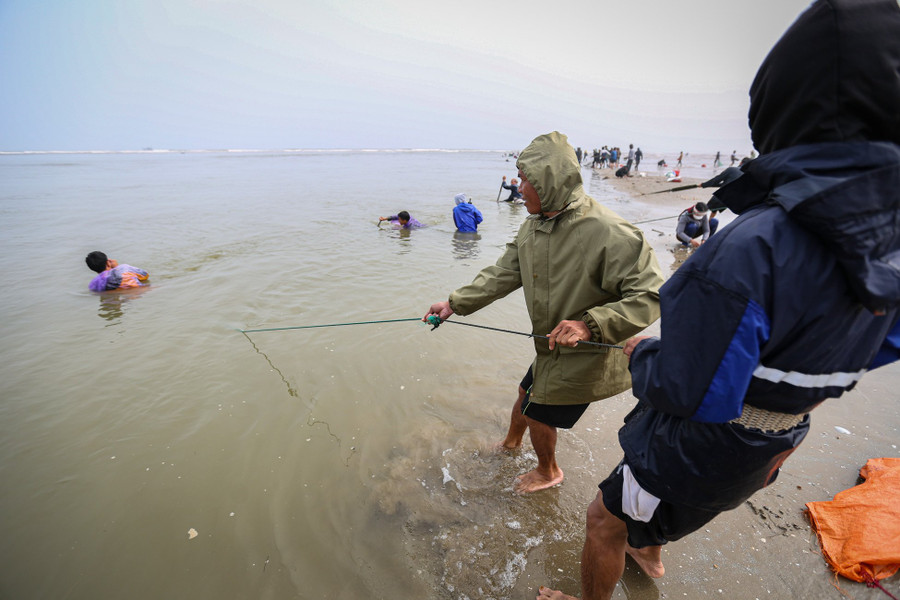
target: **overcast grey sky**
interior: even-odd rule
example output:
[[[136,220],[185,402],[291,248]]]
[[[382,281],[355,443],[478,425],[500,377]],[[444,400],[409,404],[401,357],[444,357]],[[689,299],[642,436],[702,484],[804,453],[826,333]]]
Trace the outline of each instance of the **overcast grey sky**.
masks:
[[[747,90],[763,57],[809,0],[707,1],[648,0],[548,2],[529,0],[465,0],[436,3],[415,0],[0,0],[0,151],[48,150],[341,148],[443,148],[518,149],[540,133],[556,129],[568,134],[573,144],[589,147],[635,143],[647,151],[750,152]]]

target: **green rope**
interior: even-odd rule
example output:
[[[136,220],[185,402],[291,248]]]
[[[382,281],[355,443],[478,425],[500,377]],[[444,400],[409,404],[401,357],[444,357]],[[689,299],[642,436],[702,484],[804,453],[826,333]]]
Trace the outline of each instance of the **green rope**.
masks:
[[[405,318],[403,319],[395,319],[313,325],[255,329],[248,330],[238,329],[242,334],[277,331],[297,330],[306,329],[357,325],[392,323],[400,322],[423,321],[419,318]],[[430,315],[424,321],[433,326],[432,331],[440,325],[447,322],[472,327],[524,336],[549,340],[549,336],[516,331],[505,329],[456,321],[442,320],[436,315]],[[583,340],[579,340],[576,344],[581,344],[618,349],[622,350],[623,346]]]
[[[245,334],[250,333],[277,331],[293,330],[317,328],[357,325],[374,324],[400,322],[421,321],[421,318],[407,318],[403,319],[397,319],[342,323],[286,327],[270,328],[246,330],[238,329],[237,331]]]

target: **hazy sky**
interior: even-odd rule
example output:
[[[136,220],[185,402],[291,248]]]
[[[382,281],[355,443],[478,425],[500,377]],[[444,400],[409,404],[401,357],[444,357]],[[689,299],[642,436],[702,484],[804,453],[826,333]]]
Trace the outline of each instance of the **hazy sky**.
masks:
[[[750,152],[747,91],[762,58],[809,1],[805,0],[648,0],[549,2],[530,0],[463,0],[437,3],[409,0],[0,0],[0,151],[168,148],[172,149],[271,148],[446,148],[519,149],[540,133],[556,129],[568,134],[573,144],[588,147],[634,143],[647,151]]]

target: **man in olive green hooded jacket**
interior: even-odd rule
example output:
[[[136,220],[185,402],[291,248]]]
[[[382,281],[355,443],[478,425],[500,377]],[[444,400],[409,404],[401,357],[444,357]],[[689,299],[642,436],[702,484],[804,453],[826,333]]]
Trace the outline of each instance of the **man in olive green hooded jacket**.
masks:
[[[522,192],[529,215],[497,263],[482,270],[471,283],[454,291],[447,301],[433,304],[425,318],[435,315],[444,320],[452,314],[469,315],[522,286],[534,334],[549,336],[549,340],[534,338],[536,358],[528,372],[534,376],[529,390],[521,386],[503,447],[510,449],[520,446],[527,427],[538,459],[537,469],[519,476],[516,491],[531,492],[560,484],[564,474],[555,461],[556,427],[572,427],[590,402],[606,398],[631,388],[627,359],[620,350],[577,343],[581,340],[616,345],[641,331],[659,317],[659,288],[663,282],[655,256],[640,230],[586,195],[574,151],[563,134],[556,132],[536,137],[517,159]]]

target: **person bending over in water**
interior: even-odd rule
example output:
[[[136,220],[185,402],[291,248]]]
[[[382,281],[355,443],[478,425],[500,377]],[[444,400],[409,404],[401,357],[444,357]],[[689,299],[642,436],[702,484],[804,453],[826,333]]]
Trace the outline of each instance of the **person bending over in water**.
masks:
[[[395,228],[406,229],[412,229],[424,227],[422,223],[411,217],[407,211],[400,211],[397,215],[393,215],[388,217],[379,217],[379,222],[390,221]]]
[[[87,266],[98,274],[89,284],[90,290],[97,292],[145,286],[150,274],[144,270],[127,264],[120,265],[115,259],[109,259],[105,253],[98,251],[93,251],[87,255],[85,259]]]
[[[537,468],[517,477],[516,490],[526,494],[562,483],[563,473],[555,459],[557,428],[572,428],[590,404],[627,390],[630,384],[626,358],[621,352],[580,344],[581,340],[615,345],[643,330],[659,317],[658,290],[663,281],[656,258],[640,230],[585,194],[579,165],[565,135],[555,132],[537,137],[520,155],[517,164],[528,216],[496,264],[483,269],[470,284],[455,290],[446,301],[432,304],[423,320],[434,314],[442,320],[454,314],[468,315],[522,287],[534,334],[549,336],[549,340],[534,338],[536,356],[518,389],[505,440],[498,446],[510,450],[520,447],[527,429],[538,460]]]

